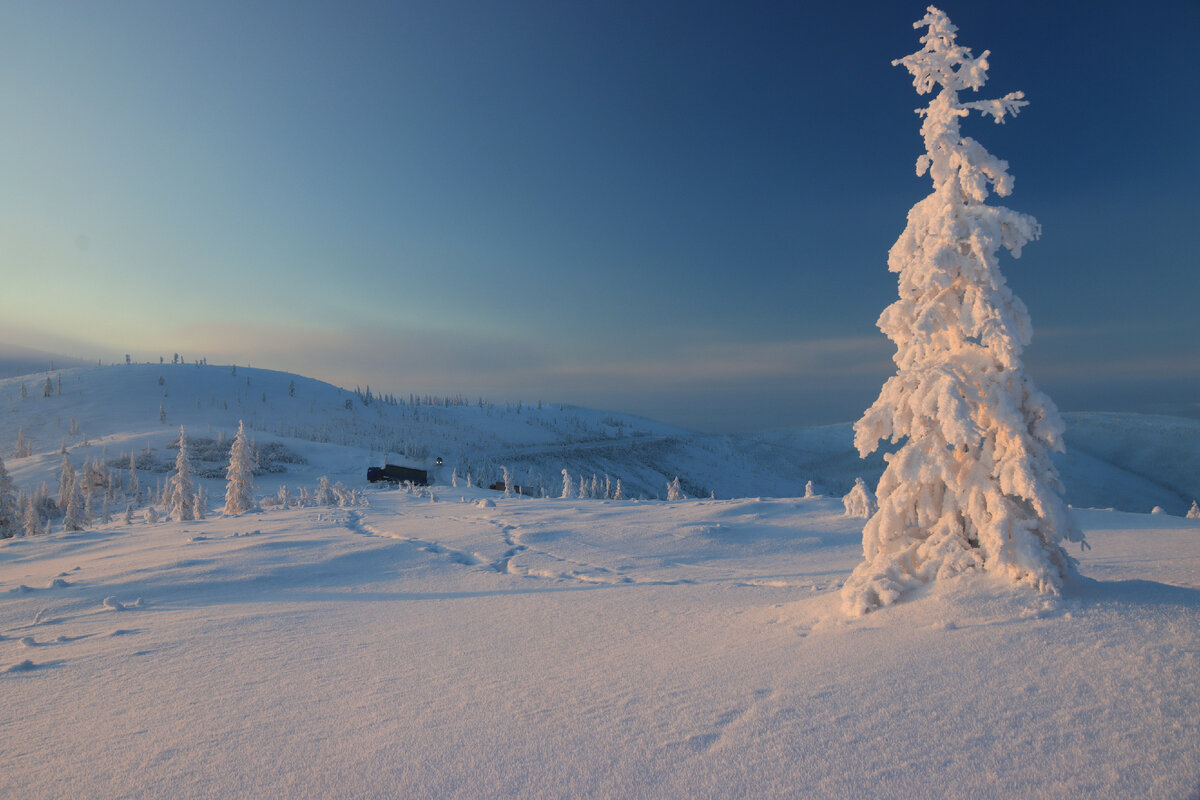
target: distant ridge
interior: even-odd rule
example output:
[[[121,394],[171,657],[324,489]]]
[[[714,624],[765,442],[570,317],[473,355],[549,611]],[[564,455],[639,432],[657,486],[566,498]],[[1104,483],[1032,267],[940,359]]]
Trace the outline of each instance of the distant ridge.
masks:
[[[0,378],[15,377],[57,369],[86,366],[92,363],[86,360],[13,344],[0,342]]]
[[[116,456],[133,449],[164,449],[184,424],[191,435],[232,436],[240,419],[259,441],[277,440],[308,452],[312,469],[352,484],[364,481],[366,468],[390,462],[435,471],[434,480],[446,483],[472,475],[476,484],[501,481],[506,467],[516,483],[556,498],[562,493],[564,468],[578,493],[581,478],[605,491],[620,478],[624,497],[665,498],[667,483],[677,476],[691,497],[798,497],[810,480],[818,494],[841,497],[860,476],[873,486],[884,466],[878,453],[865,460],[857,457],[850,423],[763,433],[722,436],[695,432],[632,415],[553,403],[501,403],[410,395],[383,398],[290,373],[249,367],[143,363],[71,367],[55,356],[54,394],[42,397],[50,354],[26,351],[37,367],[25,377],[0,377],[0,406],[7,414],[0,435],[0,452],[21,484],[55,483],[64,444],[76,458]],[[1145,513],[1157,506],[1180,517],[1200,494],[1200,420],[1124,413],[1065,413],[1067,453],[1056,457],[1072,505]],[[27,459],[11,459],[19,429],[33,443],[34,455]]]

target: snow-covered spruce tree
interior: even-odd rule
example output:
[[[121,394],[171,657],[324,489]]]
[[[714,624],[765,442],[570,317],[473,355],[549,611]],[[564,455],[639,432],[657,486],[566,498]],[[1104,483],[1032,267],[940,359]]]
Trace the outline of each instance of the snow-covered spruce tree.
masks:
[[[140,498],[140,486],[136,466],[136,459],[135,454],[131,452],[129,459],[129,481],[128,490],[131,497],[134,502],[139,502]]]
[[[227,484],[223,514],[234,515],[245,513],[254,507],[253,491],[255,487],[252,481],[254,459],[245,433],[243,421],[239,421],[239,428],[230,448],[230,458],[226,474]]]
[[[563,480],[561,498],[564,499],[572,498],[574,492],[573,487],[573,482],[568,470],[564,468],[562,471],[562,478]]]
[[[26,458],[32,456],[32,449],[30,444],[24,433],[23,428],[19,428],[16,443],[13,454],[15,458]]]
[[[42,528],[42,519],[36,499],[34,494],[26,496],[26,503],[23,514],[23,527],[25,536],[34,536],[40,533]]]
[[[1186,518],[1191,519],[1200,519],[1200,504],[1194,501],[1186,514]]]
[[[1022,247],[1041,233],[1033,217],[985,203],[990,190],[1005,197],[1013,188],[1006,164],[959,131],[959,121],[974,109],[1001,123],[1026,104],[1020,91],[996,100],[962,102],[958,92],[978,89],[987,81],[987,51],[977,58],[956,42],[956,29],[943,12],[931,6],[915,28],[927,28],[921,51],[893,62],[910,70],[918,95],[941,89],[920,113],[926,153],[917,160],[917,175],[930,174],[934,192],[910,209],[907,226],[889,253],[889,269],[899,274],[899,299],[883,311],[877,325],[896,345],[897,373],[884,384],[878,398],[855,425],[855,445],[864,458],[885,438],[902,446],[884,459],[888,464],[877,488],[879,508],[863,528],[864,558],[842,589],[844,611],[855,616],[895,601],[906,589],[928,581],[974,571],[986,571],[1055,595],[1075,566],[1059,542],[1083,540],[1062,499],[1063,487],[1048,454],[1062,450],[1063,424],[1052,401],[1035,388],[1019,359],[1033,332],[1025,305],[1012,294],[999,270],[997,252],[1002,246],[1018,258]]]
[[[680,480],[677,475],[672,481],[668,482],[667,489],[667,501],[680,501],[686,499],[681,487]]]
[[[322,506],[331,506],[336,504],[336,501],[329,478],[326,476],[320,476],[318,480],[318,487],[316,495],[316,504]]]
[[[2,458],[0,458],[0,539],[14,538],[21,532],[23,524],[22,515],[16,488],[5,466]]]
[[[861,477],[856,477],[854,485],[848,494],[843,497],[844,512],[845,516],[864,518],[870,518],[879,508],[875,497]]]
[[[169,479],[166,494],[167,513],[178,521],[190,521],[194,519],[194,504],[195,488],[192,476],[190,460],[188,456],[186,432],[181,425],[179,435],[179,448],[175,465],[175,472]]]
[[[63,502],[63,520],[64,530],[71,532],[84,530],[89,521],[86,509],[86,502],[82,489],[81,482],[77,476],[70,484]]]

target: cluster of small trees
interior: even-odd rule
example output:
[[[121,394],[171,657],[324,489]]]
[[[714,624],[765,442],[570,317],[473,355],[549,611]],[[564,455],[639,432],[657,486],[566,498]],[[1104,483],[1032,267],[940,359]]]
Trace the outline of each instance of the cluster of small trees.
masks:
[[[602,483],[595,472],[589,481],[584,475],[580,474],[577,483],[572,477],[569,471],[565,468],[561,470],[562,480],[562,490],[559,498],[601,499],[618,500],[625,499],[622,484],[619,478],[614,482],[606,473]]]
[[[110,507],[125,502],[125,523],[132,522],[134,508],[148,500],[151,504],[146,511],[146,520],[156,522],[160,513],[154,506],[162,506],[168,517],[181,521],[204,519],[208,505],[205,488],[197,483],[190,458],[186,430],[181,426],[174,470],[163,485],[151,488],[144,496],[138,474],[136,455],[130,454],[127,479],[100,459],[88,459],[78,470],[64,448],[57,502],[45,484],[31,492],[18,491],[0,457],[0,539],[49,533],[54,519],[60,518],[65,531],[85,530],[90,524],[111,522]],[[239,422],[238,432],[231,445],[226,477],[224,515],[238,515],[256,509],[253,478],[256,460],[243,423]],[[269,501],[272,506],[344,506],[361,504],[361,493],[322,476],[315,492],[301,487],[297,495],[290,494],[285,486]],[[19,435],[19,451],[28,455],[27,445]]]

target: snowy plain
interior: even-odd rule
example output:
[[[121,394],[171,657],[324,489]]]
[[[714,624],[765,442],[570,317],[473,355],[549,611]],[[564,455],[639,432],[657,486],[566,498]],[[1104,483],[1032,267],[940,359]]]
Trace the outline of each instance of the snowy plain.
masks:
[[[1092,549],[1077,553],[1083,578],[1056,601],[980,578],[954,580],[856,620],[841,616],[838,588],[861,557],[861,520],[844,517],[837,494],[664,501],[640,495],[664,474],[653,459],[687,447],[700,483],[715,485],[726,462],[744,476],[769,472],[733,444],[597,411],[484,406],[362,406],[361,397],[294,376],[225,367],[124,365],[63,371],[63,393],[41,397],[42,377],[0,382],[5,454],[21,428],[35,443],[33,456],[5,461],[20,487],[54,480],[64,442],[75,461],[148,448],[170,463],[168,444],[183,422],[191,436],[231,435],[241,417],[262,443],[277,440],[306,461],[257,478],[261,497],[329,477],[363,491],[361,504],[343,507],[271,508],[231,518],[217,514],[223,481],[209,478],[210,517],[187,522],[114,521],[82,531],[0,541],[0,680],[5,697],[0,748],[0,796],[27,797],[1191,797],[1200,787],[1200,521],[1169,515],[1074,509]],[[552,464],[627,477],[634,500],[524,498],[439,480],[430,493],[366,486],[365,465],[402,458],[407,447],[415,465],[438,454],[484,473],[520,449],[528,476],[550,481]],[[1162,425],[1147,417],[1148,445],[1126,444],[1145,461]],[[809,474],[787,476],[797,495]],[[140,470],[143,487],[163,476]]]

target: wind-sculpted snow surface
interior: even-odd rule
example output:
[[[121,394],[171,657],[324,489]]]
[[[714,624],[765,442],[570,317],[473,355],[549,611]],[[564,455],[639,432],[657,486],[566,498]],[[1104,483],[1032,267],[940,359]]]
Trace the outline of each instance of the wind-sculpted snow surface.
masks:
[[[864,558],[843,590],[846,612],[858,615],[895,601],[903,592],[928,581],[983,570],[1052,594],[1060,591],[1074,564],[1059,543],[1083,541],[1062,500],[1063,486],[1049,454],[1062,450],[1063,424],[1055,407],[1026,374],[1020,358],[1033,333],[1025,305],[1012,294],[1000,272],[997,253],[1002,247],[1018,258],[1022,247],[1041,233],[1035,219],[1003,207],[986,205],[990,189],[1004,197],[1013,185],[1005,163],[959,132],[959,121],[973,109],[992,116],[999,124],[1026,104],[1018,92],[995,101],[961,102],[959,91],[977,90],[987,81],[987,51],[977,58],[956,42],[956,29],[942,12],[932,6],[916,27],[926,27],[922,50],[896,62],[908,68],[919,95],[941,89],[921,113],[926,151],[917,162],[917,175],[930,174],[935,191],[909,211],[907,227],[889,253],[888,269],[899,274],[899,299],[882,312],[878,326],[896,345],[897,374],[885,383],[878,398],[855,426],[855,445],[865,457],[885,438],[900,444],[898,451],[884,457],[888,464],[876,491],[879,507],[863,532]]]
[[[5,700],[0,797],[510,798],[613,797],[778,798],[911,797],[1180,798],[1200,788],[1200,522],[1164,515],[1074,512],[1095,548],[1081,556],[1081,578],[1056,599],[991,578],[941,581],[859,620],[841,614],[839,584],[857,559],[861,521],[846,517],[839,498],[657,502],[533,499],[439,486],[435,494],[372,489],[364,506],[263,511],[155,524],[114,522],[94,530],[0,541],[0,682]]]

